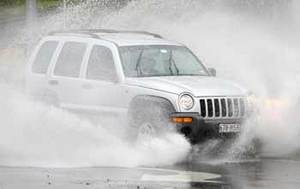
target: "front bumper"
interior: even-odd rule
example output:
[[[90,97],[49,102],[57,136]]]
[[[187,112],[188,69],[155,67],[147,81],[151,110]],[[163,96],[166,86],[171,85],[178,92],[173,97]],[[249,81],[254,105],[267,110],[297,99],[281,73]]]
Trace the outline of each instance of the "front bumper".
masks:
[[[176,123],[175,122],[177,131],[181,132],[182,133],[193,142],[197,142],[205,140],[211,138],[223,138],[234,137],[239,133],[219,133],[219,124],[242,124],[244,121],[244,119],[237,119],[233,118],[227,119],[203,119],[200,115],[199,113],[189,112],[184,113],[180,112],[175,112],[170,115],[171,119],[175,117],[188,117],[192,118],[192,122],[190,123]]]

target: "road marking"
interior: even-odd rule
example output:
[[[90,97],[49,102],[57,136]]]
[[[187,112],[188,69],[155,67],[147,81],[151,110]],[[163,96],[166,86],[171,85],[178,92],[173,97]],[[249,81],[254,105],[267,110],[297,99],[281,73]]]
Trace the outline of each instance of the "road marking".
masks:
[[[216,179],[221,178],[221,175],[210,173],[202,172],[182,171],[166,169],[157,169],[153,168],[149,169],[145,168],[144,170],[158,171],[158,174],[143,174],[141,178],[141,181],[145,181],[162,182],[177,182],[188,183],[192,182],[211,183],[220,183],[220,181],[214,180],[211,179]]]

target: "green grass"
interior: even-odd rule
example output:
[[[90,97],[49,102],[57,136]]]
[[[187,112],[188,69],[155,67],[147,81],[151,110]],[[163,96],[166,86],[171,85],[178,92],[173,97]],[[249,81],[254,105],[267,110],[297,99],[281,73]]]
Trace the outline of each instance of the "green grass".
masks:
[[[39,9],[50,9],[55,8],[59,6],[63,3],[63,0],[37,0],[37,5]],[[4,7],[5,8],[10,7],[14,7],[25,6],[26,0],[0,0],[0,7]],[[78,0],[67,0],[67,2],[78,2]]]
[[[25,4],[25,0],[4,0],[0,1],[0,6],[3,7],[11,7],[23,5]]]
[[[38,0],[37,3],[39,5],[37,5],[39,9],[51,9],[56,8],[62,4],[62,0]]]

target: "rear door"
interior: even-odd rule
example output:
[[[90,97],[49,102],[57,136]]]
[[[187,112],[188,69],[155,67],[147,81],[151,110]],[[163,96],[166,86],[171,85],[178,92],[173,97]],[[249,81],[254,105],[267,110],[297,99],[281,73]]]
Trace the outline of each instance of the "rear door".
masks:
[[[67,39],[63,41],[63,45],[61,47],[59,55],[56,58],[55,63],[52,68],[50,77],[48,79],[48,85],[52,90],[56,92],[60,106],[70,108],[76,107],[80,103],[82,96],[80,93],[80,89],[82,84],[81,74],[82,66],[86,59],[88,44],[80,40],[72,39],[72,41]]]

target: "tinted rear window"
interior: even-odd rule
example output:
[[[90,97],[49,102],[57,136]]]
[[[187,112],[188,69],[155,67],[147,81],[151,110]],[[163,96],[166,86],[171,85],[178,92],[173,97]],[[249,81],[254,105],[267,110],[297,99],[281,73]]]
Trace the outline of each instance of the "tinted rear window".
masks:
[[[66,42],[59,56],[55,67],[54,74],[60,76],[75,77],[79,77],[81,65],[86,48],[86,44],[85,43],[75,42]]]
[[[32,71],[35,73],[46,73],[50,63],[53,55],[58,45],[58,42],[56,41],[47,41],[41,46],[36,56],[32,66]]]

